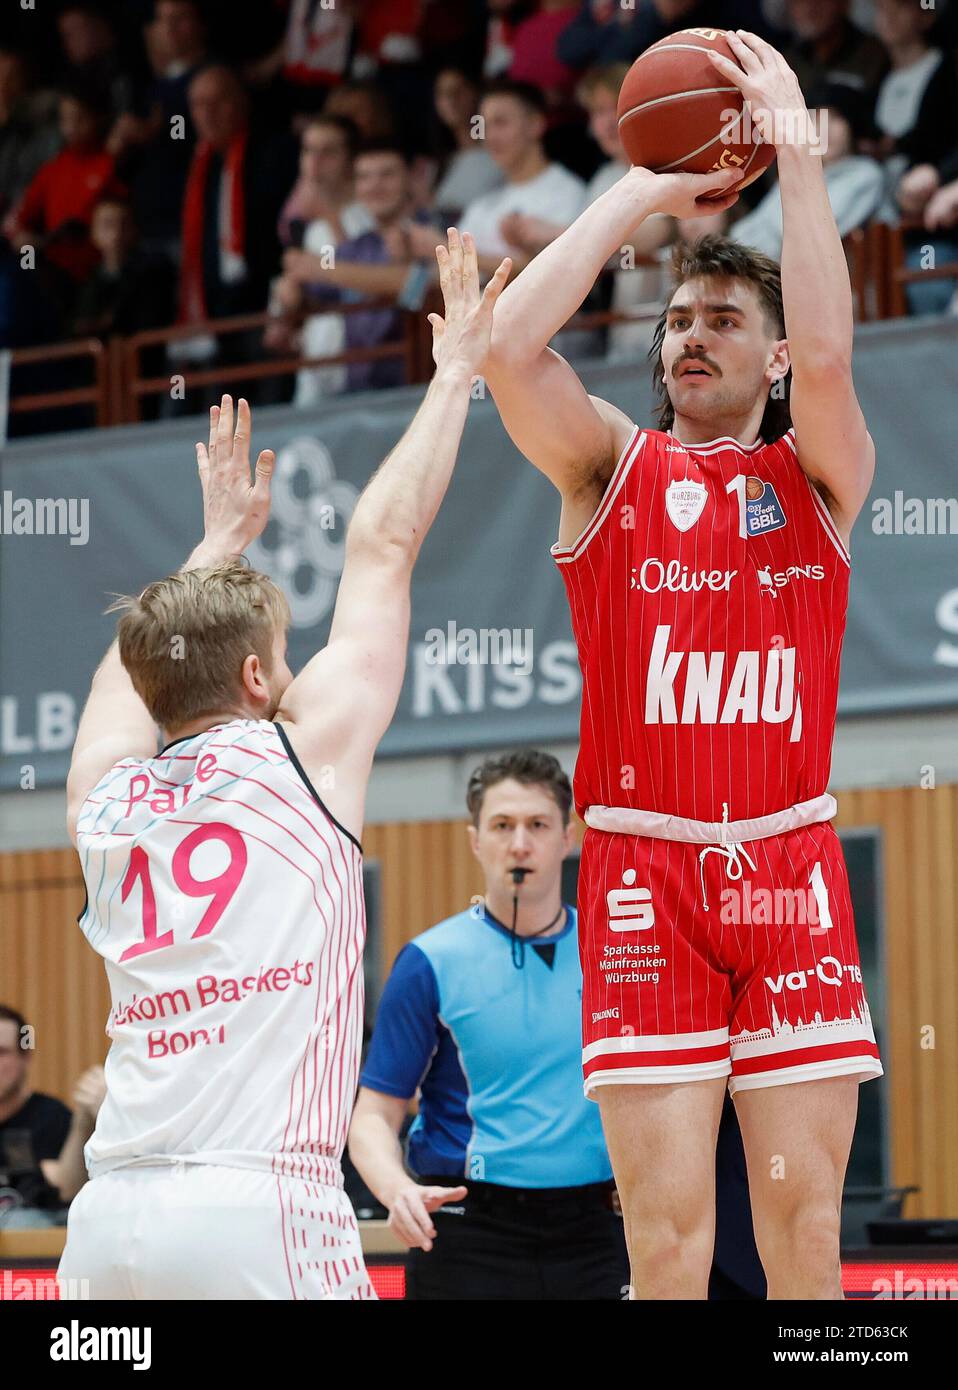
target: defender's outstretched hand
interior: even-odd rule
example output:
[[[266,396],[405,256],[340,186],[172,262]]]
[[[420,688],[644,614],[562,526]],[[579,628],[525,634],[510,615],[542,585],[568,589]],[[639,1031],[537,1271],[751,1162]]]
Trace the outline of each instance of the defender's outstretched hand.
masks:
[[[209,444],[196,444],[198,469],[203,493],[205,533],[205,541],[213,549],[225,555],[242,554],[248,545],[261,534],[269,518],[270,500],[270,484],[275,462],[274,451],[264,450],[258,456],[252,483],[250,476],[249,453],[251,433],[251,412],[247,400],[239,399],[235,431],[233,427],[233,402],[231,396],[224,395],[220,406],[211,407]]]
[[[469,232],[461,235],[455,227],[447,232],[448,246],[437,246],[436,253],[446,318],[434,313],[427,315],[433,329],[433,357],[438,369],[459,368],[471,376],[480,372],[489,350],[495,302],[507,282],[512,263],[508,257],[503,260],[480,295],[476,246]]]

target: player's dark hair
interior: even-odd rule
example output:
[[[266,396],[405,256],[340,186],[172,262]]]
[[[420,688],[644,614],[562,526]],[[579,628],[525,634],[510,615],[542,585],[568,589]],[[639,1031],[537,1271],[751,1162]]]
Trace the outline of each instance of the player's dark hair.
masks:
[[[666,330],[668,304],[679,286],[690,278],[709,277],[740,280],[754,285],[770,334],[778,338],[786,337],[780,265],[770,257],[718,234],[708,234],[695,243],[677,242],[672,251],[671,271],[673,284],[655,330],[648,356],[653,365],[654,390],[661,403],[658,414],[658,429],[669,431],[674,424],[674,409],[661,373],[661,352]],[[790,405],[791,367],[778,393],[769,394],[759,434],[765,443],[771,443],[782,437],[791,426]]]
[[[466,795],[466,805],[474,825],[478,827],[484,797],[489,788],[504,780],[511,779],[525,785],[543,785],[553,797],[561,812],[563,823],[568,825],[572,800],[572,790],[568,776],[554,756],[535,749],[524,749],[496,757],[487,758],[475,769],[470,778]]]
[[[28,1050],[25,1037],[27,1026],[25,1018],[12,1007],[0,1004],[0,1022],[11,1022],[16,1026],[19,1050],[24,1051]]]

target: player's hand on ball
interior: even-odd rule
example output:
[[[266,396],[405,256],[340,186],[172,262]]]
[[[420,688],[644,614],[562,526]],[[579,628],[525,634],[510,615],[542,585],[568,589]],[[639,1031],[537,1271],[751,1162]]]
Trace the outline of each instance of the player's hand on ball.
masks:
[[[251,432],[251,414],[249,404],[243,399],[239,400],[235,429],[232,397],[224,395],[220,406],[211,407],[209,444],[196,444],[198,469],[203,493],[205,538],[216,552],[228,555],[242,554],[246,547],[261,534],[269,518],[270,500],[270,484],[275,462],[273,450],[263,450],[258,457],[251,482],[249,456]]]
[[[467,1196],[467,1188],[463,1186],[449,1188],[437,1186],[423,1186],[411,1181],[399,1190],[392,1203],[387,1224],[407,1246],[429,1251],[437,1234],[429,1214],[445,1203],[462,1201]]]
[[[626,177],[635,176],[646,182],[656,201],[650,211],[668,214],[678,219],[696,218],[721,212],[733,206],[738,199],[738,193],[729,191],[742,180],[739,170],[726,169],[703,174],[681,173],[658,173],[634,167]]]
[[[438,371],[462,371],[471,377],[481,371],[489,350],[495,303],[508,279],[512,263],[508,257],[503,260],[481,294],[475,243],[470,235],[451,227],[448,231],[448,246],[438,245],[436,251],[445,317],[432,313],[427,316],[433,330],[432,354]]]
[[[711,49],[707,51],[708,58],[721,76],[732,82],[741,92],[748,106],[754,127],[765,141],[776,145],[778,134],[775,128],[776,116],[781,121],[783,113],[793,113],[804,118],[800,121],[792,121],[787,128],[794,130],[793,138],[812,141],[813,132],[808,120],[807,108],[797,76],[777,49],[756,35],[744,30],[728,30],[725,38],[737,61],[733,62]]]

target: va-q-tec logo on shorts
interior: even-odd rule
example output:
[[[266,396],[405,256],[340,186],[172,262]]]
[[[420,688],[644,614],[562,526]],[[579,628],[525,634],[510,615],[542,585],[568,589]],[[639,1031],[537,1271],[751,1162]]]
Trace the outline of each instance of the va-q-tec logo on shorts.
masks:
[[[637,875],[635,869],[627,869],[622,876],[622,881],[627,887],[610,891],[607,895],[607,907],[609,916],[608,930],[612,932],[628,932],[648,929],[654,926],[654,911],[651,892],[648,888],[633,886]]]
[[[346,530],[358,497],[358,490],[348,481],[336,479],[330,451],[314,437],[301,437],[290,441],[278,454],[272,484],[272,518],[262,536],[246,548],[251,565],[268,573],[284,589],[290,604],[292,627],[313,628],[331,609],[344,563]],[[297,492],[295,484],[300,474],[305,476],[306,486]]]

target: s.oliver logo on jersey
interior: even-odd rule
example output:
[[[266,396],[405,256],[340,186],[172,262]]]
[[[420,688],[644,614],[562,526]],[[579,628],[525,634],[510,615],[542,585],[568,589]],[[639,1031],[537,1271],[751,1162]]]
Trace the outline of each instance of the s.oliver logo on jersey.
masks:
[[[802,710],[796,682],[796,652],[794,647],[772,648],[766,651],[739,651],[730,675],[726,670],[726,652],[669,651],[670,625],[659,625],[656,629],[646,672],[645,723],[650,724],[775,724],[793,721],[788,740],[797,743],[802,733]],[[684,691],[676,688],[684,675]]]
[[[669,518],[680,532],[686,532],[698,521],[704,509],[707,498],[707,490],[704,484],[686,479],[670,483],[665,493],[666,507]]]
[[[648,558],[639,568],[631,567],[630,589],[640,589],[645,592],[654,594],[664,590],[674,593],[694,593],[706,589],[715,592],[728,592],[732,580],[738,574],[738,570],[702,570],[694,571],[674,560],[664,563],[656,558]]]
[[[784,527],[787,520],[772,484],[750,475],[746,481],[745,525],[748,536],[759,535]]]

